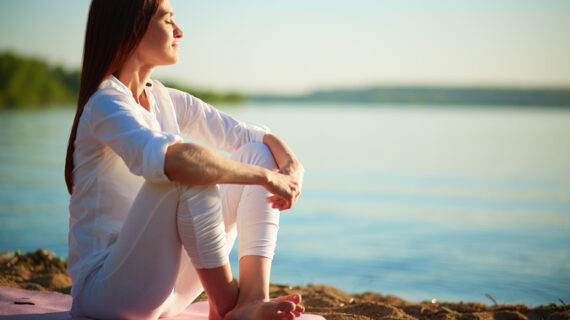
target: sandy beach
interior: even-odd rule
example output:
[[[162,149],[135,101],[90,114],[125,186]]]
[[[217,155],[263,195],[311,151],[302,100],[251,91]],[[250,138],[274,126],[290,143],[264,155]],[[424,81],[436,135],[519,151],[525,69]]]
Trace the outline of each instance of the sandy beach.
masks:
[[[314,284],[293,287],[288,285],[271,284],[271,296],[277,296],[297,292],[303,295],[303,304],[309,313],[323,315],[327,320],[346,319],[358,320],[419,319],[500,319],[504,320],[517,319],[545,320],[570,319],[570,308],[562,301],[556,304],[531,308],[524,305],[488,305],[480,303],[425,301],[418,303],[413,303],[394,296],[371,292],[356,294],[349,294],[331,286]],[[7,251],[0,253],[0,286],[25,289],[29,290],[52,291],[69,294],[72,285],[70,277],[65,271],[66,261],[49,250],[39,250],[25,254]],[[208,299],[204,294],[197,299],[200,301]]]

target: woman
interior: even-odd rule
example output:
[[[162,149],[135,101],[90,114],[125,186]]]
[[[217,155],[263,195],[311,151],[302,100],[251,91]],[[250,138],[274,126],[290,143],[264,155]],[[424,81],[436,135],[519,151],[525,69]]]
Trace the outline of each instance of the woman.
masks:
[[[276,239],[279,211],[292,208],[300,193],[304,168],[283,141],[265,129],[240,122],[184,92],[166,88],[149,77],[156,66],[176,63],[178,59],[178,41],[184,33],[173,21],[173,11],[169,0],[144,0],[118,1],[92,0],[86,33],[78,108],[69,140],[65,172],[68,189],[71,195],[68,270],[73,280],[72,294],[74,299],[72,313],[99,318],[155,318],[174,315],[182,311],[205,289],[209,298],[211,319],[293,319],[303,312],[298,293],[269,301],[269,275]],[[239,240],[239,289],[231,273],[228,257],[237,233]],[[196,144],[182,142],[181,133],[233,154],[231,160]]]

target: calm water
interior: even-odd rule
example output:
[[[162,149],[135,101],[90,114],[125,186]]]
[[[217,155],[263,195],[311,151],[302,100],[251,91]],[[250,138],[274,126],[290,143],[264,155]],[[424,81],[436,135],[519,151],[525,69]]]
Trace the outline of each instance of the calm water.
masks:
[[[484,296],[487,292],[500,303],[523,303],[534,305],[570,300],[570,160],[570,110],[466,108],[438,108],[370,106],[298,105],[291,107],[276,105],[249,105],[226,110],[242,119],[265,124],[288,141],[306,167],[304,192],[296,208],[282,214],[280,236],[272,277],[273,282],[293,284],[326,283],[350,292],[373,291],[400,296],[413,301],[431,299],[491,302]],[[0,112],[0,250],[48,248],[63,256],[67,256],[67,195],[62,174],[67,135],[73,115],[72,109],[28,112]]]

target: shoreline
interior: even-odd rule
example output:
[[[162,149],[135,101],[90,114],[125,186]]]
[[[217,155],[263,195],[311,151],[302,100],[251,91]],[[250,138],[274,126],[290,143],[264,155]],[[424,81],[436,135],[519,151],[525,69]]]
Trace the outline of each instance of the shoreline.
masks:
[[[355,294],[349,294],[339,289],[323,284],[310,284],[306,286],[294,286],[278,284],[271,284],[270,293],[272,297],[297,292],[303,296],[303,304],[306,308],[306,313],[319,314],[329,320],[346,319],[356,320],[419,319],[548,319],[552,320],[561,319],[570,319],[570,307],[560,300],[561,305],[553,304],[531,308],[525,305],[496,305],[491,306],[481,303],[426,301],[418,303],[413,303],[395,296],[371,292]],[[0,286],[42,291],[52,291],[69,294],[71,287],[71,279],[65,270],[66,266],[65,259],[58,257],[51,251],[39,249],[37,251],[24,254],[10,251],[0,252]],[[202,294],[196,301],[202,301],[207,300],[206,294]]]

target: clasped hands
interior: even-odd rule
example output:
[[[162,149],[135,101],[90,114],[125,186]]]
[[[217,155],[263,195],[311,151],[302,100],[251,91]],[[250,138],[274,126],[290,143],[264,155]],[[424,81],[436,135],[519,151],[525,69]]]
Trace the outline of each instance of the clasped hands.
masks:
[[[304,168],[300,162],[296,161],[291,161],[277,171],[271,171],[268,184],[265,189],[274,194],[266,198],[266,201],[272,203],[272,207],[281,211],[289,209],[293,207],[300,195],[302,187],[304,174]]]

